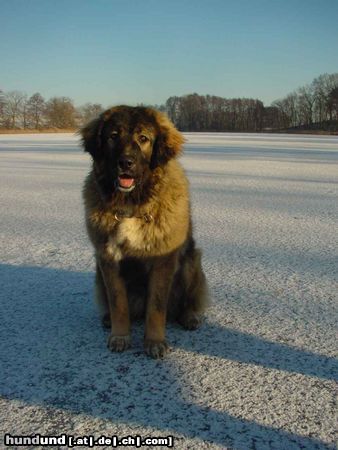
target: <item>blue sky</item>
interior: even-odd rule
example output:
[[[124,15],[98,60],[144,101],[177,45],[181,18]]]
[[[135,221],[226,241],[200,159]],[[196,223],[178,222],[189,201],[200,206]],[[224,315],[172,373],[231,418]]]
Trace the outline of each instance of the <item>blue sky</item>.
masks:
[[[29,96],[38,91],[47,98],[54,96],[69,96],[78,106],[87,102],[99,102],[105,106],[121,103],[135,104],[140,103],[161,104],[170,96],[192,93],[219,95],[225,97],[246,97],[259,98],[266,104],[311,81],[320,74],[338,72],[338,0],[119,0],[0,0],[0,90],[24,90]]]

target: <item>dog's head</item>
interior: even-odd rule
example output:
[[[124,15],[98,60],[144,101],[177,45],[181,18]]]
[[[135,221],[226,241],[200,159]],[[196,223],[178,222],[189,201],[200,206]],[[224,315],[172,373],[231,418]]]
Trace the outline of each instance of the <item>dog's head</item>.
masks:
[[[182,135],[176,129],[165,114],[151,108],[139,107],[118,106],[110,109],[101,114],[98,118],[92,121],[81,130],[83,144],[85,151],[89,152],[93,158],[96,178],[102,192],[108,197],[114,192],[118,191],[128,195],[134,191],[141,190],[145,183],[148,183],[157,167],[166,165],[168,161],[180,154],[184,140]]]

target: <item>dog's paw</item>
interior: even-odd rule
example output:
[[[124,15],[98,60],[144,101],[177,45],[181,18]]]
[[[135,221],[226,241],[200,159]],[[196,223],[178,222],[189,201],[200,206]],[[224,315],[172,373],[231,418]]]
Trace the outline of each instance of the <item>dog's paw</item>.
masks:
[[[148,339],[145,339],[144,345],[145,351],[149,356],[155,359],[161,359],[166,355],[169,350],[168,344],[165,340],[159,341],[152,340]]]
[[[131,339],[130,335],[120,336],[116,336],[111,334],[108,339],[108,343],[107,345],[110,350],[116,352],[122,352],[129,348],[131,345]]]
[[[184,314],[183,316],[179,318],[179,322],[182,326],[184,328],[188,330],[194,330],[200,327],[201,324],[203,319],[201,315],[191,312]]]

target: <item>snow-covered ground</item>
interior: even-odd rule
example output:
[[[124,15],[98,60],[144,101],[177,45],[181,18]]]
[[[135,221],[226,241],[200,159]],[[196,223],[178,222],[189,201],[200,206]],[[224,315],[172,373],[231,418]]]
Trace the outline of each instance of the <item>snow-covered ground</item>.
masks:
[[[204,253],[204,265],[213,299],[206,322],[199,331],[188,332],[169,324],[167,334],[172,350],[164,361],[151,360],[144,355],[142,347],[143,325],[133,326],[133,348],[122,354],[111,354],[106,347],[108,332],[101,328],[92,296],[93,274],[93,254],[84,229],[81,187],[91,160],[78,146],[78,137],[70,135],[0,135],[0,203],[1,207],[0,326],[0,447],[4,447],[2,434],[21,435],[107,435],[173,436],[176,449],[230,448],[237,449],[314,449],[335,448],[337,425],[337,298],[338,138],[277,135],[188,133],[185,155],[182,160],[191,182],[196,239]]]

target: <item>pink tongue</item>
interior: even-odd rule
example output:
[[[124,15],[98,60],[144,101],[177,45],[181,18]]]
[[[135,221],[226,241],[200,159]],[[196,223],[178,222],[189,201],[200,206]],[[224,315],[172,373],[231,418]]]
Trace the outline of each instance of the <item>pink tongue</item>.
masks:
[[[121,187],[128,188],[132,186],[134,182],[134,179],[132,178],[125,178],[119,177],[119,183]]]

